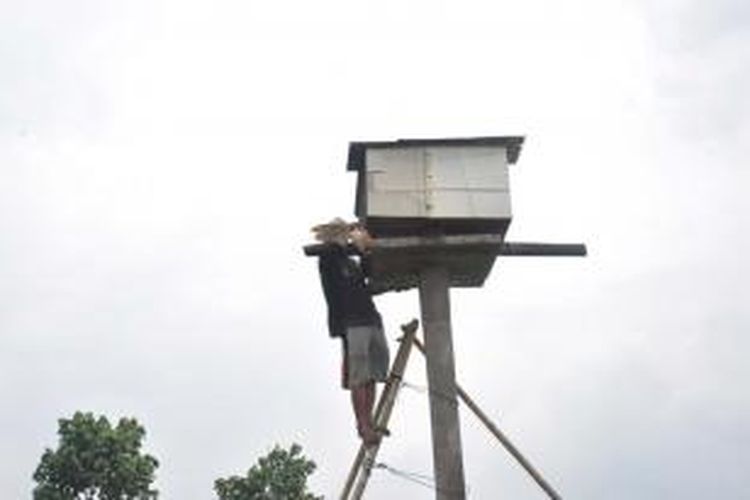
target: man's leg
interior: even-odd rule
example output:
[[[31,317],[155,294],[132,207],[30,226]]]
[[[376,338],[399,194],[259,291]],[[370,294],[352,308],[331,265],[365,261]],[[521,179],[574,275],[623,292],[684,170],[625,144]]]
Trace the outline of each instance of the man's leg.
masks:
[[[349,343],[345,341],[343,344],[342,357],[342,385],[350,390],[350,396],[353,410],[355,417],[358,434],[366,444],[372,444],[377,441],[378,437],[373,430],[372,418],[375,396],[375,385],[374,381],[366,381],[356,380],[353,384],[349,377],[350,373],[350,362]],[[355,360],[355,374],[359,371]]]
[[[348,379],[352,403],[357,423],[357,428],[360,436],[366,444],[373,444],[378,441],[379,435],[374,428],[373,421],[373,413],[376,392],[375,385],[375,379],[384,379],[387,371],[387,346],[381,329],[368,325],[363,326],[351,327],[347,330],[347,343]],[[376,333],[382,337],[381,341],[385,346],[385,357],[381,361],[385,360],[385,366],[375,370],[373,364],[373,338]]]
[[[366,444],[374,444],[378,441],[379,436],[374,429],[372,419],[372,414],[374,405],[375,385],[374,381],[370,381],[365,383],[351,388],[351,396],[352,404],[357,424],[357,429],[360,436]]]
[[[365,406],[369,415],[371,416],[370,421],[372,425],[373,408],[374,408],[376,390],[375,389],[375,382],[370,380],[365,386]]]

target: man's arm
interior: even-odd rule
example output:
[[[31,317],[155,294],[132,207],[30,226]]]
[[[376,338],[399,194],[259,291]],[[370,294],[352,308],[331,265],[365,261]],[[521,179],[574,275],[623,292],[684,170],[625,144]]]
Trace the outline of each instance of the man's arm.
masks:
[[[319,260],[319,271],[321,283],[324,295],[328,308],[328,325],[330,335],[335,337],[344,335],[343,326],[340,320],[342,304],[345,299],[344,294],[344,286],[340,270],[340,263],[339,261],[342,257],[332,252],[328,252],[320,255]]]

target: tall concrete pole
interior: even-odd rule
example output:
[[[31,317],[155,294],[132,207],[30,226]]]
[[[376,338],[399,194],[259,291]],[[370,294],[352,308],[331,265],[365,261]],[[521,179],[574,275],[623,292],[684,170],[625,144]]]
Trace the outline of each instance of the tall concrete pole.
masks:
[[[447,268],[440,266],[423,268],[420,277],[419,293],[425,344],[427,375],[429,388],[434,472],[436,484],[436,500],[465,500],[465,489],[457,396],[456,389],[454,356],[452,339],[449,292],[449,274]]]

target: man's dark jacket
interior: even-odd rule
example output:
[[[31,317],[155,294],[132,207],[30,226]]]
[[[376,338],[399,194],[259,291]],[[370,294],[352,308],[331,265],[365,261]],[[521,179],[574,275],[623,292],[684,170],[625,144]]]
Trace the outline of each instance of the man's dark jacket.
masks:
[[[345,248],[331,243],[319,257],[319,271],[322,286],[328,307],[328,324],[330,337],[345,337],[347,327],[352,326],[375,325],[381,325],[381,318],[375,307],[370,293],[367,288],[364,274],[359,264],[354,260],[347,256]]]

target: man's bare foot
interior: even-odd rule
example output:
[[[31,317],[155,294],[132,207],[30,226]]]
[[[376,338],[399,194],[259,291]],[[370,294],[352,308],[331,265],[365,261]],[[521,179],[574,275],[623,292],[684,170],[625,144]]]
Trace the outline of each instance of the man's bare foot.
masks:
[[[381,439],[381,435],[374,431],[370,431],[364,434],[366,435],[362,437],[363,441],[366,446],[373,446],[379,443]]]
[[[359,435],[366,446],[371,446],[379,443],[382,435],[372,428],[368,427],[366,428],[362,428],[358,430]]]

